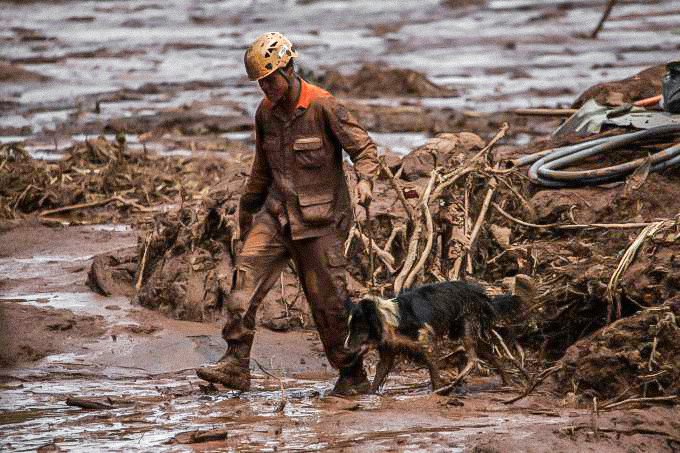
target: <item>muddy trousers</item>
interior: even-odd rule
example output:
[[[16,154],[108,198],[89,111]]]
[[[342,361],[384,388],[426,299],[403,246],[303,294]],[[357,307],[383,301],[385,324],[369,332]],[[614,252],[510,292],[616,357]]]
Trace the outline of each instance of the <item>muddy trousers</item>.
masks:
[[[292,258],[305,295],[308,301],[328,360],[333,367],[346,371],[360,365],[354,356],[349,354],[343,346],[347,331],[347,316],[345,304],[349,297],[347,289],[346,262],[343,253],[343,238],[339,231],[319,237],[297,240],[292,240],[290,233],[282,231],[274,218],[265,212],[258,215],[244,242],[242,250],[237,259],[234,286],[226,304],[228,319],[221,334],[229,346],[225,357],[236,356],[245,364],[248,360],[255,333],[257,309],[267,293],[278,280],[281,272]]]

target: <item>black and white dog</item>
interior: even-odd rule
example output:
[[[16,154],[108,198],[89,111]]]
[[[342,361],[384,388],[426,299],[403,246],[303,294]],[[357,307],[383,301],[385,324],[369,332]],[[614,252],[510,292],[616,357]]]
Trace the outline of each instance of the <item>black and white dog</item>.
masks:
[[[398,355],[403,355],[417,363],[425,365],[429,370],[433,391],[441,387],[437,359],[434,355],[436,341],[447,335],[451,341],[461,337],[468,361],[449,388],[457,385],[476,365],[478,356],[490,362],[499,372],[504,384],[508,383],[506,375],[492,352],[490,338],[491,330],[496,319],[510,315],[519,308],[519,300],[514,296],[506,295],[490,298],[480,286],[460,281],[453,281],[427,285],[401,293],[394,299],[385,299],[375,296],[366,296],[357,303],[349,306],[348,331],[344,347],[361,356],[372,348],[377,348],[380,357],[371,391],[376,392],[384,382]]]

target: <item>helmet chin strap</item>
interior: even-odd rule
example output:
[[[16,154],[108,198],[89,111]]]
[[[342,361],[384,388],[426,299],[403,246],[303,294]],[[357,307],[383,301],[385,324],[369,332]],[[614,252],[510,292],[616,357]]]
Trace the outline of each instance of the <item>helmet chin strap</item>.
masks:
[[[298,78],[297,74],[293,73],[293,74],[294,75],[290,76],[282,69],[284,68],[278,68],[277,71],[287,82],[288,86],[288,94],[292,94],[290,93],[294,85],[294,80]]]

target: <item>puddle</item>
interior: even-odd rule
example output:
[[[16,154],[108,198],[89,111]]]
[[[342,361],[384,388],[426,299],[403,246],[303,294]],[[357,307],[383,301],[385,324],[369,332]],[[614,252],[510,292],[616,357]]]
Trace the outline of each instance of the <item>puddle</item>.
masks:
[[[99,224],[95,225],[87,226],[86,228],[93,231],[100,231],[121,232],[128,232],[133,231],[132,227],[127,224]]]
[[[67,309],[77,314],[100,315],[111,320],[119,320],[120,316],[105,308],[106,306],[117,305],[123,307],[130,307],[129,299],[122,297],[107,297],[99,295],[93,292],[51,292],[49,293],[43,293],[12,295],[6,295],[0,296],[0,301],[6,300],[7,301],[18,302],[42,308]],[[22,273],[22,277],[31,275],[32,274]]]
[[[505,432],[530,425],[538,420],[537,416],[512,414],[492,415],[476,413],[462,419],[451,420],[433,408],[423,410],[428,412],[405,413],[400,407],[410,404],[422,406],[424,396],[415,394],[397,407],[392,397],[372,395],[345,400],[327,397],[331,382],[288,379],[283,380],[287,402],[282,412],[275,412],[281,396],[278,381],[254,374],[252,391],[240,395],[236,392],[204,393],[199,387],[200,381],[189,372],[165,376],[114,379],[80,378],[74,372],[74,377],[58,380],[48,379],[22,383],[20,388],[10,386],[0,394],[0,447],[33,449],[54,441],[62,448],[94,449],[110,451],[178,451],[189,447],[169,443],[178,434],[190,431],[228,430],[228,440],[210,444],[210,450],[267,451],[311,451],[346,447],[361,449],[363,444],[371,446],[373,452],[396,446],[402,451],[415,450],[424,445],[446,447],[447,451],[461,451],[465,437],[483,430]],[[66,398],[73,396],[100,401],[126,401],[125,405],[118,404],[109,410],[85,410],[65,405]],[[564,419],[556,417],[548,423],[563,423]]]

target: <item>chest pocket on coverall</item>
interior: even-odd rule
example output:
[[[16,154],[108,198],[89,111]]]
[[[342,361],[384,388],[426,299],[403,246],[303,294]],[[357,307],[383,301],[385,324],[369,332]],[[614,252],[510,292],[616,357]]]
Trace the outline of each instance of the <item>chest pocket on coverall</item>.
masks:
[[[319,225],[328,224],[332,222],[334,218],[334,197],[333,193],[307,193],[303,192],[298,193],[298,198],[303,221],[308,224],[313,225]],[[297,165],[301,168],[308,169],[319,168],[323,166],[327,158],[325,154],[327,152],[320,137],[303,137],[295,140],[293,144],[293,148]],[[323,177],[321,173],[315,177]]]
[[[293,144],[293,149],[295,153],[295,159],[299,166],[303,168],[317,168],[323,166],[326,157],[325,155],[326,151],[320,137],[308,137],[304,138],[297,138]]]

